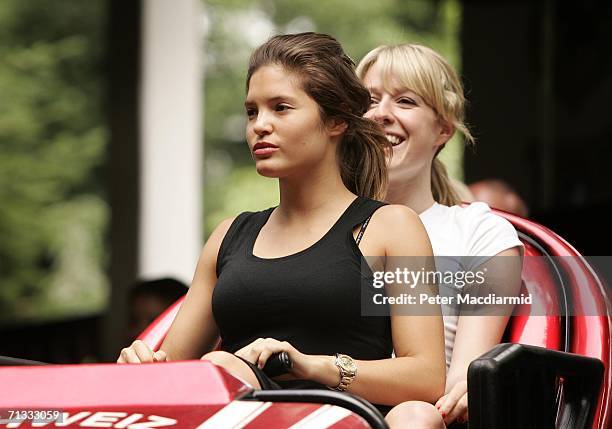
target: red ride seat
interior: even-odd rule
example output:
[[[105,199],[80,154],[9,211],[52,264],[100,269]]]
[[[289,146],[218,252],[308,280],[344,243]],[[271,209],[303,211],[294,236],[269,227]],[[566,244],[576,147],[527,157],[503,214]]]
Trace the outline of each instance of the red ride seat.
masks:
[[[603,363],[603,377],[598,399],[592,404],[586,404],[585,409],[594,410],[592,429],[608,429],[612,422],[612,374],[610,370],[612,351],[610,342],[612,306],[607,286],[584,257],[566,241],[550,230],[534,222],[504,212],[493,210],[499,215],[506,218],[513,224],[525,246],[525,261],[522,274],[523,288],[544,304],[545,311],[537,310],[538,314],[531,314],[523,308],[514,312],[529,315],[512,316],[504,338],[506,342],[532,345],[597,359]],[[556,427],[581,427],[581,421],[568,421],[568,417],[563,415],[563,405],[554,408],[559,410]],[[500,355],[490,352],[484,355],[489,359],[488,365]],[[510,348],[498,346],[500,353],[510,354]],[[520,360],[533,351],[538,355],[538,350],[524,350]],[[550,356],[551,365],[560,355]],[[567,413],[570,420],[577,417],[572,412]],[[470,427],[491,427],[474,425],[471,418]],[[576,367],[576,376],[580,373]],[[562,404],[564,399],[561,391]]]
[[[546,304],[545,315],[526,315],[530,313],[529,308],[519,308],[516,312],[522,315],[513,316],[510,320],[504,338],[504,342],[519,343],[543,347],[554,350],[563,350],[564,340],[562,336],[563,329],[560,314],[561,305],[558,300],[557,281],[558,273],[546,262],[540,249],[525,237],[521,237],[524,244],[524,263],[522,274],[523,285],[520,294],[531,294],[537,302]],[[529,307],[525,303],[520,307]]]
[[[505,334],[504,341],[535,346],[599,359],[605,367],[602,386],[596,406],[592,429],[607,429],[612,424],[612,375],[610,369],[612,354],[610,340],[612,307],[606,286],[585,259],[568,243],[552,231],[534,222],[500,211],[494,211],[514,224],[525,247],[525,262],[522,273],[523,291],[531,293],[540,302],[545,304],[545,316],[539,309],[539,314],[530,314],[528,309],[523,308],[518,311],[521,315],[512,317]],[[182,299],[171,306],[138,337],[154,349],[159,348],[181,304]]]

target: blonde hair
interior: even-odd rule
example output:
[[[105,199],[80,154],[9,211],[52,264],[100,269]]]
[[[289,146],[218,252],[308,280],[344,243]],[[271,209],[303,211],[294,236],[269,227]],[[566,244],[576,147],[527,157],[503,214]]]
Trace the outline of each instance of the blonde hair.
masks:
[[[464,121],[466,100],[461,82],[457,74],[450,64],[439,54],[430,48],[416,44],[403,44],[394,46],[380,46],[369,52],[361,61],[357,67],[356,73],[362,80],[373,65],[378,64],[382,71],[382,77],[385,84],[385,89],[391,92],[405,89],[409,89],[419,95],[429,107],[433,109],[441,119],[446,121],[453,125],[454,129],[460,132],[465,142],[473,145],[475,140]],[[445,145],[441,145],[432,162],[431,177],[431,186],[434,199],[441,204],[454,205],[461,202],[448,176],[446,169],[441,161],[436,156]]]

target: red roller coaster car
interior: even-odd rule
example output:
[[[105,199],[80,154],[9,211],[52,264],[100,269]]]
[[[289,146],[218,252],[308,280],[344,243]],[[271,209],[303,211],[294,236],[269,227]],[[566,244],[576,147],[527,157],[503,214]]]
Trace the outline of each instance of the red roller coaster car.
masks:
[[[612,427],[611,374],[611,304],[606,286],[588,263],[574,248],[550,230],[530,221],[504,213],[497,212],[512,222],[525,245],[525,254],[542,258],[527,258],[523,270],[524,289],[547,304],[546,315],[513,316],[509,324],[504,343],[472,362],[468,371],[470,428],[582,428],[605,429]],[[377,410],[359,398],[325,390],[295,391],[257,391],[204,360],[157,364],[135,365],[98,364],[88,365],[0,366],[0,423],[0,427],[17,428],[33,427],[194,428],[387,428]],[[159,347],[180,305],[180,300],[158,318],[139,338],[155,348]],[[52,421],[60,410],[61,420]],[[31,421],[36,417],[43,419],[38,423]]]

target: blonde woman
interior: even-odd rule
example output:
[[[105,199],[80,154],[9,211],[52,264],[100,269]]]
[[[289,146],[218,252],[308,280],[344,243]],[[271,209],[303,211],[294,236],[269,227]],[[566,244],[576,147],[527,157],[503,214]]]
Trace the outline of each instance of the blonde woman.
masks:
[[[459,132],[470,145],[474,140],[463,120],[465,100],[461,83],[456,73],[444,58],[429,48],[420,45],[406,44],[397,46],[381,46],[368,53],[358,66],[357,73],[371,93],[371,105],[365,116],[381,124],[392,147],[392,155],[389,162],[389,186],[385,200],[390,203],[406,205],[418,213],[428,233],[435,256],[475,257],[470,261],[478,260],[479,266],[462,266],[463,269],[483,268],[493,256],[513,256],[504,265],[506,272],[503,287],[508,291],[519,293],[522,246],[513,227],[504,219],[493,214],[485,203],[473,203],[466,207],[457,206],[460,201],[443,165],[436,157],[455,132]],[[411,428],[443,428],[450,423],[467,421],[467,368],[470,362],[500,341],[508,319],[508,315],[480,316],[461,315],[458,307],[444,307],[445,341],[447,372],[445,394],[431,404],[417,401],[405,402],[392,409],[386,418],[394,427],[409,424]]]

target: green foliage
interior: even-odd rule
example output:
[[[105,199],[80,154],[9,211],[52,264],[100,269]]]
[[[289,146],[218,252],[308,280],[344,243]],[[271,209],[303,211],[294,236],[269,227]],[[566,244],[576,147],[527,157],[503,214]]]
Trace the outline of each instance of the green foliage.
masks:
[[[104,44],[105,2],[101,0],[24,1],[4,0],[0,8],[0,321],[39,317],[48,317],[69,312],[97,310],[104,304],[107,282],[103,274],[104,259],[101,250],[109,212],[104,201],[102,177],[99,173],[104,164],[106,152],[106,134],[102,109],[103,75],[101,65]]]
[[[211,200],[221,200],[224,204],[215,210],[209,209],[206,221],[206,229],[212,230],[224,219],[244,211],[254,211],[278,205],[279,199],[278,183],[275,179],[264,178],[259,175],[252,166],[245,166],[232,169],[225,183],[214,186],[207,187],[208,192],[207,197]]]
[[[206,145],[205,194],[206,232],[210,233],[219,220],[245,210],[262,209],[270,206],[270,195],[278,198],[277,184],[273,181],[257,177],[244,138],[245,118],[243,105],[247,62],[251,51],[273,34],[315,31],[331,34],[339,40],[349,55],[357,61],[367,52],[378,45],[409,42],[425,44],[440,52],[455,66],[459,66],[459,42],[460,6],[458,0],[385,0],[371,1],[337,0],[316,1],[308,0],[204,0],[203,5],[207,16],[208,32],[205,48],[205,139]],[[442,153],[442,159],[448,164],[451,175],[461,178],[462,145],[454,141]]]

